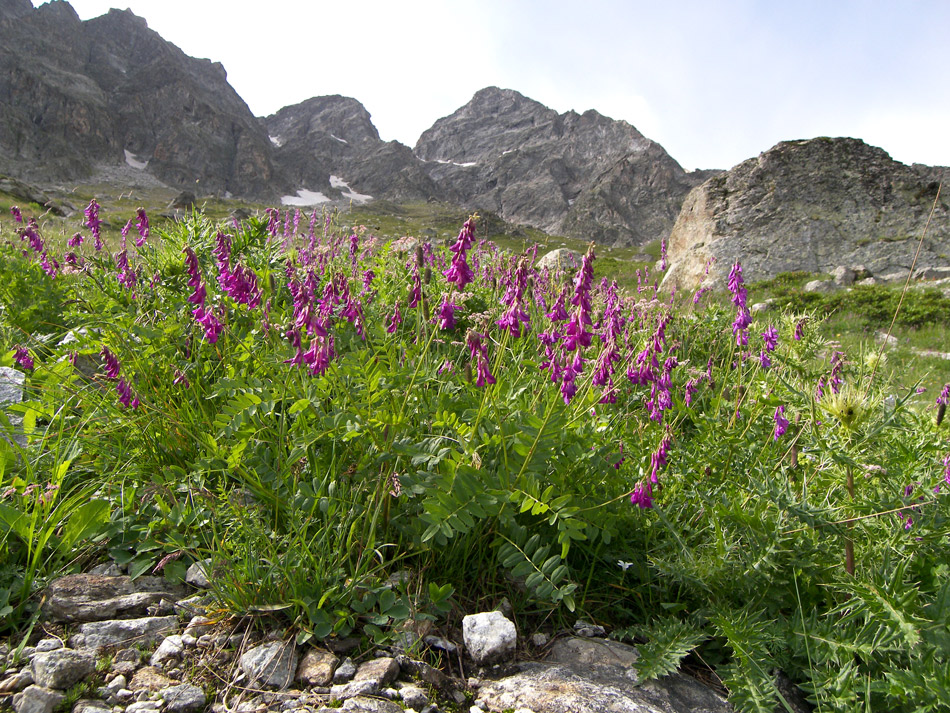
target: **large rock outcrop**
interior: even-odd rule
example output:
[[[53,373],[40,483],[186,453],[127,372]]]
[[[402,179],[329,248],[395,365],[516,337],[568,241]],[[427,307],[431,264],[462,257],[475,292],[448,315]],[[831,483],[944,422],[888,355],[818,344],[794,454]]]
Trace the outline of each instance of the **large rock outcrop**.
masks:
[[[828,272],[840,265],[864,265],[875,275],[909,270],[941,180],[950,179],[950,169],[918,165],[908,166],[895,161],[884,151],[853,138],[820,138],[784,142],[691,190],[669,238],[670,269],[663,285],[690,289],[701,283],[708,259],[716,258],[708,280],[722,284],[734,261],[741,260],[745,280],[767,279],[786,271]],[[917,261],[917,268],[950,265],[950,196],[942,193]]]
[[[273,170],[267,134],[228,82],[221,64],[192,58],[148,28],[146,22],[129,11],[117,11],[83,22],[67,2],[55,0],[33,8],[19,0],[3,0],[0,6],[0,154],[0,171],[35,180],[60,181],[89,177],[101,164],[145,171],[171,185],[198,184],[204,191],[268,197],[276,195],[280,180]]]
[[[625,122],[606,118],[595,111],[558,113],[511,90],[490,87],[476,93],[472,100],[453,114],[437,121],[418,141],[413,152],[428,164],[431,177],[446,191],[446,197],[470,208],[493,211],[510,221],[526,224],[554,233],[563,233],[620,245],[641,244],[665,236],[673,224],[684,196],[700,179],[687,173],[657,144]]]

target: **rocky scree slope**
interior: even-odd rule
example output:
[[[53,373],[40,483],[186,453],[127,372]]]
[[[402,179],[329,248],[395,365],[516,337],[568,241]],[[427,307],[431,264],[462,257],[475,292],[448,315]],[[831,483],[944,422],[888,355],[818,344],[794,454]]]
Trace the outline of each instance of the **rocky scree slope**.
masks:
[[[783,142],[694,188],[687,197],[669,239],[670,268],[663,286],[693,289],[702,282],[708,260],[715,259],[706,282],[723,285],[734,261],[741,260],[745,280],[769,279],[785,271],[829,272],[837,266],[865,266],[873,275],[908,274],[941,180],[946,190],[950,169],[919,165],[907,166],[892,159],[886,152],[854,138],[818,138]],[[917,260],[916,269],[950,265],[950,196],[942,192]]]
[[[0,0],[0,151],[0,171],[36,181],[66,181],[93,177],[98,164],[124,165],[146,171],[171,185],[198,185],[202,192],[268,197],[277,195],[283,181],[275,171],[266,132],[230,85],[221,64],[189,57],[148,28],[146,22],[129,11],[112,10],[105,15],[83,22],[67,2],[55,0],[33,9],[28,0]]]

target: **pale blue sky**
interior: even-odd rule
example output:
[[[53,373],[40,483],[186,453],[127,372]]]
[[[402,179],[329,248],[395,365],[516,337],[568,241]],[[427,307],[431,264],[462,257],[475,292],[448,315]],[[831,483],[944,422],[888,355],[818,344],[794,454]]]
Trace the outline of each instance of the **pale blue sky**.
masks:
[[[364,103],[382,137],[413,145],[421,132],[468,101],[477,90],[492,85],[513,89],[558,111],[595,109],[612,118],[626,120],[667,149],[685,168],[727,168],[784,140],[828,136],[854,136],[883,148],[900,161],[950,166],[950,97],[945,73],[950,65],[950,0],[699,1],[541,0],[334,0],[270,0],[262,4],[215,0],[71,0],[82,19],[98,16],[113,6],[131,9],[164,37],[189,54],[222,62],[234,87],[258,116],[313,96],[342,93]]]

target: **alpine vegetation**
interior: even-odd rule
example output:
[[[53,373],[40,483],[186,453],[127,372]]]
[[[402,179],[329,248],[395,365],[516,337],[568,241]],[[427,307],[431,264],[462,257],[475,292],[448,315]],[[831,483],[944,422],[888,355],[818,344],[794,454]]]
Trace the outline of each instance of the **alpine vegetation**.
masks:
[[[10,633],[28,629],[49,578],[112,561],[134,577],[152,573],[179,581],[190,563],[210,559],[214,595],[225,611],[280,617],[302,641],[355,634],[383,643],[410,620],[460,620],[460,613],[509,597],[521,627],[553,627],[573,611],[641,643],[640,678],[665,676],[688,658],[713,668],[739,711],[773,711],[780,698],[773,672],[781,668],[824,710],[945,710],[950,704],[950,468],[945,388],[931,408],[911,408],[918,394],[886,381],[872,355],[845,353],[819,336],[816,315],[750,311],[740,263],[731,266],[727,296],[662,292],[658,274],[641,274],[631,293],[599,275],[593,243],[575,270],[538,269],[537,247],[516,255],[478,238],[479,219],[469,218],[450,247],[411,238],[385,242],[362,225],[346,226],[336,214],[290,210],[218,224],[200,215],[162,225],[136,210],[116,247],[103,238],[95,200],[72,239],[47,238],[38,219],[14,210],[2,225],[0,295],[3,366],[26,375],[21,398],[8,398],[0,422],[0,625]]]

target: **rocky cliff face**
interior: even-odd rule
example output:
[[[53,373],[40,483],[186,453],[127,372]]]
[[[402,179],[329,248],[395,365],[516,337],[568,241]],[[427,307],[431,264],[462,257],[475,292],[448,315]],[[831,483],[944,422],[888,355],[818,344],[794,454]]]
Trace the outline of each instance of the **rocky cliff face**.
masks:
[[[491,87],[478,92],[468,104],[437,122],[420,137],[413,152],[428,164],[430,174],[452,199],[474,209],[491,210],[512,221],[531,225],[553,233],[561,232],[620,245],[639,244],[665,236],[671,228],[684,196],[699,181],[688,174],[659,146],[625,122],[612,120],[593,111],[560,114],[514,91]]]
[[[115,11],[82,23],[68,2],[55,0],[33,9],[29,1],[3,0],[0,6],[0,126],[0,170],[40,180],[68,180],[89,176],[98,164],[125,164],[150,173],[169,184],[199,184],[205,191],[271,197],[282,180],[274,171],[267,134],[228,82],[222,65],[189,57],[159,36],[130,11]]]
[[[736,259],[740,259],[746,280],[768,279],[784,271],[828,272],[839,265],[863,265],[876,275],[909,270],[941,180],[950,179],[950,169],[917,165],[907,166],[891,159],[885,151],[851,138],[819,138],[810,140],[784,142],[691,190],[669,238],[670,270],[663,285],[692,289],[701,281],[707,260],[716,258],[709,278],[721,284]],[[917,268],[950,264],[950,196],[942,195],[918,258]]]

